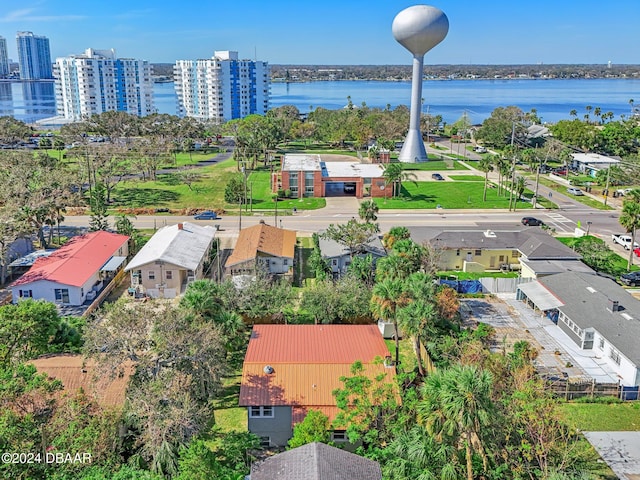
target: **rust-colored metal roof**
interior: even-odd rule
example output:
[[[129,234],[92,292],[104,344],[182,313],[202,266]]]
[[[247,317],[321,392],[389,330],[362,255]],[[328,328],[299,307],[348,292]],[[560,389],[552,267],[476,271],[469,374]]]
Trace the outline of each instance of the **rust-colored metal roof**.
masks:
[[[387,347],[376,325],[254,325],[243,367],[239,404],[243,406],[261,405],[293,406],[293,424],[302,420],[310,408],[321,411],[333,421],[338,411],[332,391],[345,386],[339,377],[351,375],[351,366],[356,361],[362,361],[364,369],[363,374],[370,378],[386,373],[384,380],[390,383],[394,382],[395,370],[384,366],[381,360],[390,355]]]
[[[94,399],[102,406],[111,406],[120,407],[124,405],[126,390],[131,376],[134,370],[133,364],[129,363],[123,366],[123,374],[113,379],[101,377],[96,379],[96,365],[94,361],[86,359],[80,355],[62,354],[43,357],[30,361],[40,373],[46,373],[49,377],[60,380],[64,387],[64,392],[74,394],[82,388],[86,395]]]
[[[253,330],[245,358],[245,363],[265,362],[263,366],[267,364],[284,363],[329,363],[334,364],[341,363],[352,364],[356,359],[368,364],[376,357],[384,358],[390,355],[387,347],[377,325],[254,325]]]
[[[293,258],[296,241],[296,231],[283,229],[260,223],[260,224],[241,230],[232,255],[228,258],[225,264],[227,267],[255,259],[259,253],[280,257]]]

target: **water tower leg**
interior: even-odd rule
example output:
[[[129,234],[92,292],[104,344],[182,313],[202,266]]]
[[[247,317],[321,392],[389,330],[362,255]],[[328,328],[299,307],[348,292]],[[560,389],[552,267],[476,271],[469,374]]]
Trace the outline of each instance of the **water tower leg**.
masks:
[[[423,63],[424,55],[414,55],[413,60],[412,86],[409,129],[402,149],[399,156],[399,162],[414,163],[427,161],[428,158],[420,130],[421,103],[422,95],[423,73]]]

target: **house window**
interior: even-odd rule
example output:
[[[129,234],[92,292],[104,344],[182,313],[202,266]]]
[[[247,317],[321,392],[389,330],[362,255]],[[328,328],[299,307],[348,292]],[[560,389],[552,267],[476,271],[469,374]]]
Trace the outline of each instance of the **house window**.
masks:
[[[252,406],[249,410],[249,414],[250,418],[274,418],[274,413],[272,406]]]
[[[337,266],[337,259],[333,259],[332,261],[332,265],[335,266]]]
[[[460,256],[460,250],[458,250],[460,249],[456,250],[456,256]]]
[[[619,353],[616,349],[612,348],[611,347],[609,357],[618,365],[620,365],[621,361],[621,358]]]
[[[519,251],[517,250],[512,250],[511,255],[512,258],[519,258]]]
[[[65,303],[65,304],[69,303],[69,290],[67,289],[56,289],[54,290],[55,294],[55,301],[59,303]]]
[[[155,280],[155,272],[153,271],[149,271],[148,274],[148,279],[151,280]]]
[[[32,290],[19,290],[19,296],[22,298],[31,298],[33,297]]]
[[[260,446],[263,448],[267,448],[271,446],[270,437],[268,436],[264,436],[260,437]]]
[[[480,249],[476,249],[474,255],[477,256],[481,256],[481,251]]]
[[[599,348],[600,350],[604,350],[604,347],[605,343],[604,338],[600,338],[599,341]]]
[[[346,431],[342,430],[336,430],[331,433],[331,441],[336,442],[347,442],[347,438]]]
[[[172,271],[168,270],[167,272],[166,270],[166,278],[167,280],[171,280],[172,278]]]
[[[289,262],[288,263],[288,259],[284,259],[283,261],[283,265],[286,266],[288,266]]]

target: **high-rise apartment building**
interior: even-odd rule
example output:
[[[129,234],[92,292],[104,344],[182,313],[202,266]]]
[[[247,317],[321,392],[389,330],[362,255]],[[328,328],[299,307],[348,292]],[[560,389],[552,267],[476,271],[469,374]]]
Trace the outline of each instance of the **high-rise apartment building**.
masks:
[[[9,60],[8,56],[7,43],[4,37],[0,36],[0,78],[5,78],[9,76],[10,70]]]
[[[269,68],[267,62],[238,59],[238,53],[234,51],[216,51],[211,59],[193,60],[179,60],[174,67],[175,88],[178,100],[178,114],[219,123],[253,114],[264,114],[269,110],[270,91]]]
[[[47,37],[35,35],[31,32],[18,32],[16,37],[20,75],[21,79],[26,80],[53,79],[51,57],[50,53],[49,40]]]
[[[89,48],[83,54],[57,58],[54,68],[55,77],[57,113],[68,119],[78,120],[108,111],[121,111],[140,116],[144,116],[155,112],[153,97],[153,85],[151,77],[151,68],[148,61],[123,58],[116,58],[115,50],[97,50]]]

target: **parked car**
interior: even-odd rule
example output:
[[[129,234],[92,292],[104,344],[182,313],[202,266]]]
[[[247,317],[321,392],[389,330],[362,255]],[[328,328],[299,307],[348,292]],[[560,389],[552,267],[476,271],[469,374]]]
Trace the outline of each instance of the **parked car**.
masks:
[[[477,153],[487,153],[487,149],[483,146],[479,146],[479,145],[475,147],[474,150]]]
[[[526,226],[540,226],[544,225],[544,222],[536,218],[532,217],[523,217],[521,221],[522,224]]]
[[[441,174],[437,173],[435,173],[431,175],[431,178],[435,180],[442,181],[444,180],[444,178]]]
[[[640,257],[640,246],[639,248],[635,248],[634,250],[634,254],[639,257]]]
[[[215,220],[220,218],[215,211],[206,210],[197,214],[192,217],[196,220]]]
[[[582,190],[576,187],[568,187],[567,189],[567,193],[577,196],[583,196],[584,194]]]
[[[618,196],[624,196],[629,194],[633,189],[629,188],[624,188],[626,189],[617,189],[616,192]]]
[[[635,271],[633,272],[625,273],[620,276],[620,281],[625,285],[634,287],[632,286],[640,285],[640,271]]]

